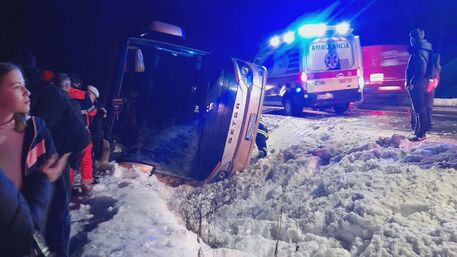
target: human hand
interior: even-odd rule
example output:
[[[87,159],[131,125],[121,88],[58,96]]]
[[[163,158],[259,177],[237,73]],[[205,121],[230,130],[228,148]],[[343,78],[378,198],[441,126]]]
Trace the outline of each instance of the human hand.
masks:
[[[55,182],[60,176],[67,163],[68,159],[69,158],[71,153],[67,153],[65,154],[59,158],[57,154],[52,155],[52,156],[45,161],[45,162],[38,170],[46,174],[50,182]]]

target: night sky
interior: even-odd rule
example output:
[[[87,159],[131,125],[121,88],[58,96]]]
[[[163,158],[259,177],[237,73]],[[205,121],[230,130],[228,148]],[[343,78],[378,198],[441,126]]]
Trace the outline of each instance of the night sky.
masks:
[[[205,0],[166,0],[162,1],[150,0],[13,0],[0,3],[0,50],[13,46],[29,48],[37,56],[40,67],[51,69],[58,72],[77,72],[87,81],[103,88],[108,84],[111,66],[115,59],[116,44],[127,37],[142,34],[151,20],[167,21],[183,27],[187,35],[187,43],[196,48],[213,51],[250,60],[254,57],[260,46],[267,41],[269,37],[301,22],[318,17],[330,23],[345,20],[352,22],[355,33],[360,35],[362,45],[381,44],[408,44],[408,32],[415,27],[425,28],[427,37],[442,54],[442,61],[449,78],[454,78],[440,90],[442,95],[457,94],[456,66],[457,56],[457,0],[365,0],[339,1],[317,0],[312,1],[298,0],[268,1],[233,0],[229,1]]]

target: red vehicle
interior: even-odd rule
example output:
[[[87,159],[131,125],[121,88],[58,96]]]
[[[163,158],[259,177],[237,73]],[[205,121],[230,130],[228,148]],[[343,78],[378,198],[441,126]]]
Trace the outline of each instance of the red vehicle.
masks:
[[[366,105],[376,104],[389,105],[409,105],[409,100],[408,95],[405,89],[405,71],[409,58],[408,47],[405,45],[375,45],[371,46],[363,46],[362,49],[363,71],[365,84],[363,94],[363,104]]]

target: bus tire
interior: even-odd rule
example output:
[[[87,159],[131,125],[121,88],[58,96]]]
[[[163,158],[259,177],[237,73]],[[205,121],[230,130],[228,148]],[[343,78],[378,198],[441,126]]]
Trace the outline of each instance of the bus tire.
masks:
[[[297,116],[302,112],[302,108],[301,108],[295,104],[294,104],[290,98],[285,98],[283,102],[283,104],[284,110],[286,115],[291,116]]]
[[[349,107],[349,103],[345,103],[347,104],[344,104],[333,106],[334,111],[338,114],[342,114],[348,111]]]

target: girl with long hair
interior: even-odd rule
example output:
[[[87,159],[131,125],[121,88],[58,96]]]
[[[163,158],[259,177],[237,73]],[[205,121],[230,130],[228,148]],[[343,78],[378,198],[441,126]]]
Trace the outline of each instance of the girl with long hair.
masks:
[[[53,182],[59,178],[68,158],[69,153],[58,158],[52,138],[43,120],[37,117],[28,116],[30,109],[30,93],[25,86],[25,80],[20,67],[10,63],[0,63],[0,168],[6,177],[12,181],[16,187],[23,195],[29,208],[35,229],[44,233],[48,206],[51,200],[53,188]],[[18,229],[20,222],[13,219],[11,226],[0,227],[0,240],[3,247],[1,252],[9,252],[8,238],[13,238],[10,233],[21,233]],[[30,252],[30,245],[31,235],[25,235],[22,255]],[[0,210],[7,205],[0,203]],[[12,253],[7,256],[16,256]]]

